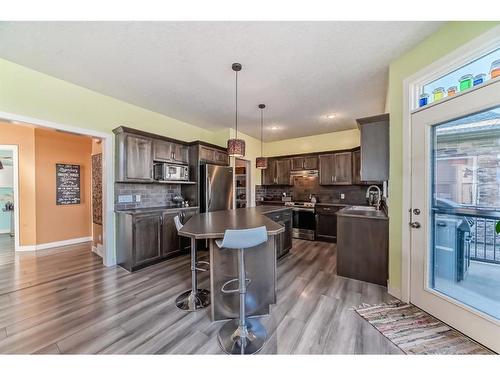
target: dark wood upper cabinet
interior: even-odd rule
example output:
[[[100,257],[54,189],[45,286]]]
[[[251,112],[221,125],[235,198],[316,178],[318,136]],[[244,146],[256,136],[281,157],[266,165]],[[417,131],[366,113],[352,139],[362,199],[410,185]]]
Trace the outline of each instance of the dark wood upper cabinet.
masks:
[[[262,185],[292,185],[291,175],[290,175],[292,164],[292,160],[289,158],[283,159],[280,158],[276,159],[268,159],[268,167],[262,171]]]
[[[153,176],[152,144],[152,140],[144,137],[122,133],[117,137],[116,148],[117,146],[116,159],[116,181],[133,182],[153,182]]]
[[[154,140],[154,148],[153,157],[155,161],[159,161],[166,162],[187,164],[189,160],[189,150],[188,146],[171,142],[160,140]]]
[[[352,152],[352,182],[354,185],[358,185],[362,184],[361,179],[361,174],[360,176],[361,170],[361,159],[360,150],[359,150]]]
[[[377,181],[381,182],[389,179],[389,135],[390,117],[388,113],[383,115],[373,116],[357,120],[361,135],[361,181]]]
[[[268,164],[267,168],[262,170],[262,184],[265,185],[272,185],[276,184],[276,159],[268,159]]]
[[[173,158],[173,151],[174,153],[173,147],[174,145],[170,142],[159,140],[154,140],[153,143],[153,157],[155,161],[158,161],[171,162]]]
[[[315,154],[314,156],[308,156],[304,157],[304,169],[309,170],[314,170],[318,169],[318,158]]]
[[[187,164],[188,164],[189,160],[189,147],[185,145],[177,144],[173,144],[173,161],[178,163]]]
[[[220,150],[215,148],[207,147],[209,146],[200,145],[199,154],[199,160],[203,162],[224,165],[229,165],[229,157],[227,151]]]
[[[335,155],[334,176],[334,184],[339,185],[348,185],[352,184],[352,152],[343,152],[334,154]]]
[[[324,154],[319,156],[319,165],[320,185],[348,185],[352,184],[352,157],[351,152],[338,152],[340,153]]]
[[[334,154],[324,154],[319,156],[319,185],[334,185],[334,172],[335,158]]]
[[[216,162],[221,164],[228,165],[229,163],[229,156],[227,152],[219,150],[215,150],[215,160]]]
[[[311,170],[318,169],[318,158],[315,154],[310,156],[293,157],[291,160],[291,169],[292,171],[303,170]]]
[[[292,164],[291,169],[294,171],[299,170],[303,170],[304,158],[302,157],[295,157],[290,160],[292,160]]]
[[[291,178],[290,174],[291,168],[291,159],[278,159],[276,162],[276,184],[279,185],[291,185]]]
[[[207,161],[211,161],[215,160],[215,149],[209,148],[204,146],[200,146],[200,149],[199,154],[200,160]]]

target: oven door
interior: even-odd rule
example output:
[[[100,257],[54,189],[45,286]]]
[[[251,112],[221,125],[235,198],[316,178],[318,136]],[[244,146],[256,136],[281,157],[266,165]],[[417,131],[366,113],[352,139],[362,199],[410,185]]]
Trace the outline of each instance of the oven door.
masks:
[[[313,208],[301,208],[295,207],[292,209],[293,213],[292,236],[295,238],[299,238],[303,239],[314,240],[315,236],[315,214]]]

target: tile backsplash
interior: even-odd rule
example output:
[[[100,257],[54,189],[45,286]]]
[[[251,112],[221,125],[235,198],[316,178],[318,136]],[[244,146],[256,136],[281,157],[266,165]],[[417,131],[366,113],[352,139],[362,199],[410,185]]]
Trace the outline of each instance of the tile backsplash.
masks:
[[[181,185],[175,184],[145,184],[123,183],[115,183],[115,210],[164,206],[174,204],[172,199],[175,194],[181,194]],[[140,201],[136,201],[136,196],[140,194]],[[130,203],[130,197],[132,201]]]
[[[298,177],[294,177],[294,186],[256,186],[256,200],[259,201],[263,198],[266,200],[281,200],[282,194],[285,193],[292,196],[292,200],[301,201],[305,201],[309,200],[309,195],[313,193],[319,202],[344,202],[350,204],[366,204],[365,194],[368,186],[348,185],[327,186],[319,185],[319,179],[316,177]],[[341,199],[341,194],[344,194],[344,199]]]

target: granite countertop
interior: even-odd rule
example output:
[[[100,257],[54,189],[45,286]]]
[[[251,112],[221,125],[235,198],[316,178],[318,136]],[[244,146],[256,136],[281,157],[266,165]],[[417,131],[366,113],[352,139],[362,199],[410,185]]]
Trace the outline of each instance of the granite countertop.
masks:
[[[317,205],[315,206],[328,206],[343,207],[347,206],[352,205],[352,203],[342,202],[319,202],[315,204]]]
[[[169,205],[167,206],[149,207],[145,207],[133,208],[129,209],[115,210],[116,213],[131,214],[135,214],[148,212],[163,211],[173,211],[171,212],[180,211],[194,209],[198,209],[198,206],[183,207],[181,206],[173,205]]]
[[[179,232],[180,235],[197,239],[216,238],[222,238],[226,229],[245,229],[265,226],[270,236],[284,232],[285,228],[264,215],[269,213],[288,210],[288,208],[277,206],[266,206],[262,206],[243,208],[233,210],[219,211],[197,214],[190,218]]]
[[[348,206],[336,212],[338,216],[350,217],[375,219],[384,220],[388,220],[388,217],[386,213],[383,209],[370,211],[372,210],[355,209],[359,206]]]

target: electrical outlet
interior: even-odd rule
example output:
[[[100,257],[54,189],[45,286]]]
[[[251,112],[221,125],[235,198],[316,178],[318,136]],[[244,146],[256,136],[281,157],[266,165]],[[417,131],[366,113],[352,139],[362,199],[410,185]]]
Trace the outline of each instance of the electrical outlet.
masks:
[[[132,203],[133,201],[133,196],[131,195],[119,195],[118,198],[118,203]]]
[[[345,194],[341,193],[340,195],[340,199],[343,199],[341,200],[345,199]]]
[[[136,202],[140,202],[141,200],[141,195],[140,194],[136,194],[135,196],[135,200]]]

